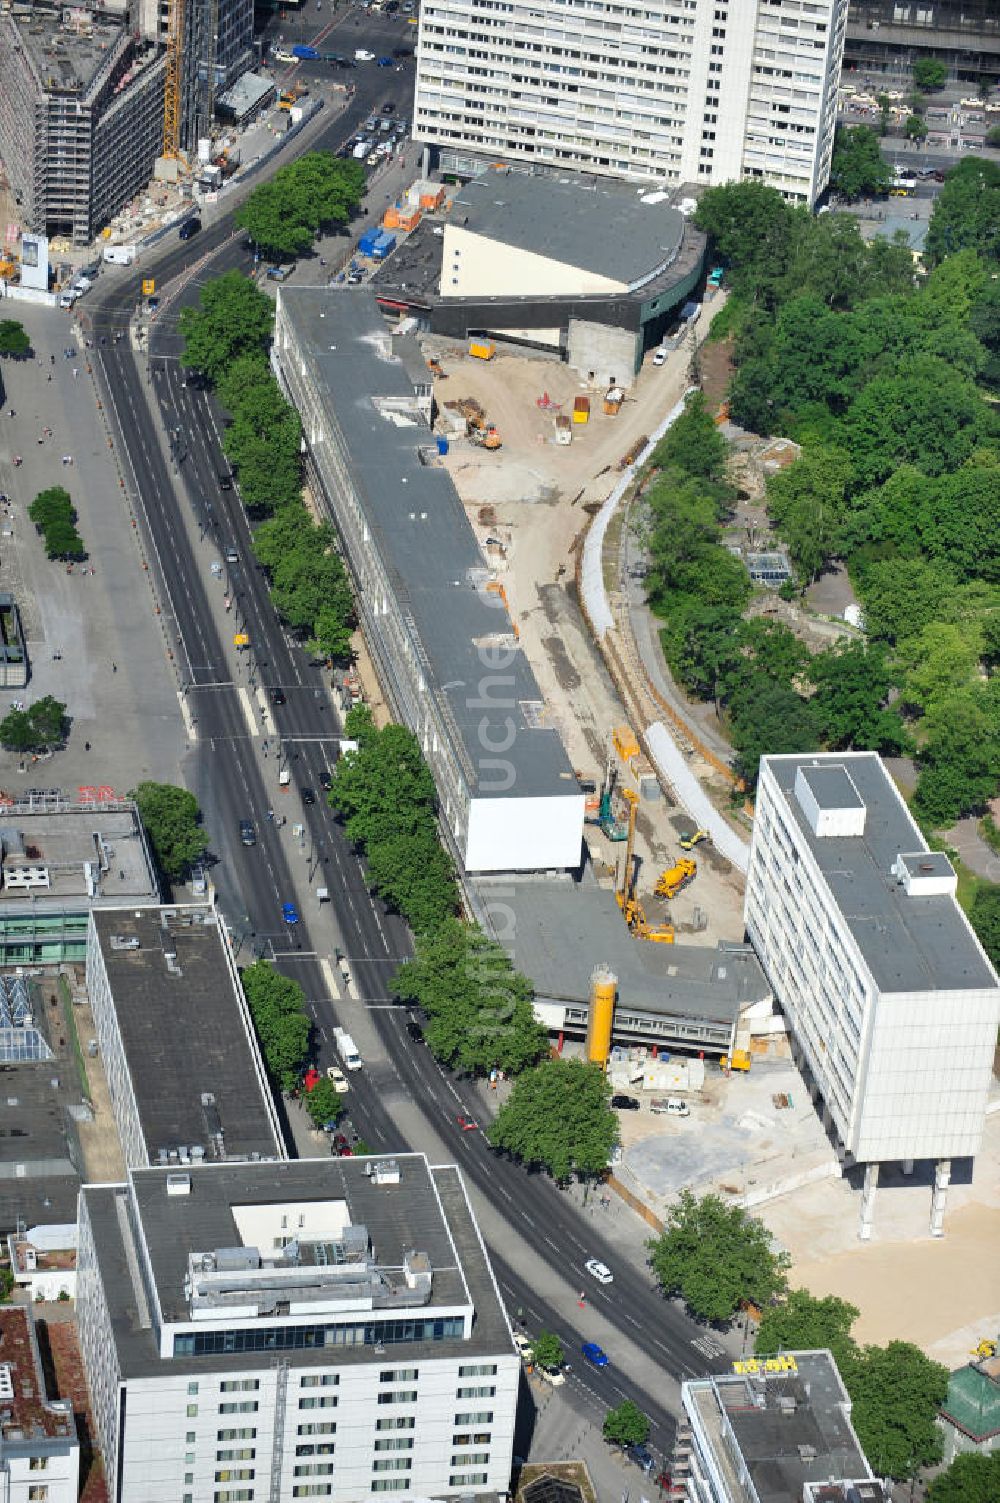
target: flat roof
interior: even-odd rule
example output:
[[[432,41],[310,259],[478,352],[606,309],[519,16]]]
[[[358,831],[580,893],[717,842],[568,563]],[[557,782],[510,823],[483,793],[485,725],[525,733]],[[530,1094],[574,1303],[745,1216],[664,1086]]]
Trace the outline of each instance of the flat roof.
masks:
[[[803,767],[803,778],[813,795],[819,808],[824,810],[855,809],[864,808],[864,803],[844,766],[839,764],[810,766]]]
[[[46,867],[50,885],[26,890],[0,885],[0,914],[12,916],[28,909],[49,906],[65,907],[67,898],[80,898],[95,905],[135,900],[156,901],[159,895],[157,881],[136,806],[124,801],[113,808],[81,801],[78,792],[61,804],[56,798],[27,800],[0,806],[0,840],[4,870],[22,865]]]
[[[749,1472],[760,1503],[800,1503],[804,1483],[871,1479],[872,1472],[849,1420],[849,1402],[833,1357],[826,1351],[788,1353],[797,1370],[757,1377],[734,1374],[703,1379],[686,1385],[723,1473],[731,1476],[734,1464],[728,1450],[730,1429]]]
[[[259,1083],[260,1071],[224,952],[216,915],[211,908],[98,909],[92,916],[106,971],[149,1159],[156,1163],[160,1151],[197,1146],[214,1155],[214,1130],[220,1124],[226,1156],[284,1155],[272,1132],[272,1118]],[[214,1105],[202,1102],[206,1093],[214,1097]]]
[[[54,976],[31,988],[37,1002],[33,1012],[33,1026],[43,1035],[52,1053],[45,1059],[3,1060],[3,1087],[0,1093],[0,1233],[14,1231],[18,1225],[75,1221],[82,1157],[74,1123],[74,1113],[82,1117],[85,1111],[78,1072],[64,1028],[62,1006],[51,1007],[51,995],[57,995]]]
[[[273,91],[276,86],[274,80],[265,74],[249,72],[242,75],[233,86],[218,97],[217,105],[231,111],[237,119],[241,117]]]
[[[392,336],[369,289],[361,288],[278,288],[278,304],[294,331],[298,354],[306,363],[333,432],[339,434],[347,452],[351,481],[418,651],[426,677],[450,723],[472,797],[529,798],[579,794],[579,787],[557,730],[547,718],[542,695],[500,595],[486,588],[493,578],[449,473],[425,458],[435,439],[416,407],[413,381],[392,349]],[[493,746],[503,748],[502,757],[514,772],[506,786],[499,787]]]
[[[545,177],[507,166],[493,169],[470,181],[455,195],[448,223],[505,245],[621,282],[626,287],[633,288],[669,264],[677,255],[685,238],[685,216],[663,202],[664,195],[651,190],[650,185],[629,187],[611,180],[570,173]]]
[[[926,841],[910,817],[879,756],[871,751],[810,756],[768,756],[763,760],[784,796],[784,807],[797,828],[799,839],[810,851],[879,989],[885,993],[990,989],[1000,986],[954,896],[907,895],[890,870],[899,855],[928,852]],[[799,768],[809,769],[810,781],[824,765],[844,767],[866,810],[863,835],[815,837],[807,822],[793,789]]]
[[[579,882],[568,880],[504,882],[503,903],[513,916],[500,937],[515,967],[531,979],[538,999],[589,1004],[592,972],[597,964],[607,965],[618,978],[619,1007],[629,1010],[732,1025],[744,1005],[770,997],[772,991],[754,954],[747,946],[734,951],[716,947],[655,943],[635,937],[626,928],[613,893],[586,879]],[[490,885],[479,885],[484,902],[490,902]]]
[[[67,1400],[54,1406],[48,1396],[45,1372],[41,1361],[32,1314],[24,1307],[6,1306],[0,1309],[0,1370],[8,1369],[9,1383],[0,1388],[0,1446],[5,1454],[23,1454],[41,1440],[61,1440],[72,1446],[78,1444],[72,1405]]]
[[[184,1171],[191,1183],[188,1194],[167,1194],[168,1171],[158,1168],[131,1171],[128,1185],[84,1187],[83,1192],[97,1248],[99,1272],[109,1304],[112,1327],[124,1376],[143,1376],[165,1368],[181,1373],[268,1363],[268,1353],[160,1359],[151,1319],[143,1321],[143,1298],[133,1289],[133,1272],[139,1265],[123,1244],[119,1203],[132,1200],[137,1251],[148,1258],[164,1321],[191,1322],[185,1282],[190,1254],[244,1246],[233,1208],[304,1202],[344,1202],[352,1226],[365,1225],[378,1266],[398,1269],[412,1251],[426,1253],[431,1272],[430,1302],[414,1309],[413,1314],[472,1304],[476,1313],[470,1338],[400,1344],[392,1348],[392,1359],[504,1351],[510,1348],[510,1333],[459,1171],[455,1166],[430,1166],[422,1153],[392,1155],[399,1170],[398,1184],[377,1184],[365,1157],[198,1166]],[[371,1345],[287,1350],[287,1360],[296,1366],[364,1363],[375,1358]],[[358,1319],[358,1313],[347,1310],[344,1317]],[[388,1313],[377,1308],[368,1318]],[[235,1324],[254,1324],[244,1317]]]
[[[12,12],[21,42],[29,53],[45,88],[52,92],[84,93],[106,63],[110,49],[125,32],[124,18],[117,20],[105,16],[97,20],[93,11],[88,10],[86,24],[80,27],[62,24],[65,8],[61,5],[45,5],[33,0],[27,15],[19,9]]]

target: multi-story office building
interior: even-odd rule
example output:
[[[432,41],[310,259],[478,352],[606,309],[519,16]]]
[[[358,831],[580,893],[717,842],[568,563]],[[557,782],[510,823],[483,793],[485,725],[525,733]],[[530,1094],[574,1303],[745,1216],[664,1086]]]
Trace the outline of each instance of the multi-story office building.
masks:
[[[408,1154],[393,1160],[364,1158],[132,1171],[125,1185],[87,1186],[81,1193],[78,1293],[80,1336],[112,1503],[286,1503],[303,1497],[353,1502],[393,1493],[416,1499],[505,1494],[509,1482],[520,1363],[480,1235],[457,1168],[429,1166],[424,1156]]]
[[[181,73],[181,144],[189,152],[194,153],[198,137],[207,135],[214,101],[254,64],[253,33],[253,0],[176,0],[181,9],[182,68]],[[169,7],[158,0],[137,0],[138,19],[142,35],[166,46],[169,26]]]
[[[77,1503],[79,1488],[79,1445],[71,1402],[49,1398],[45,1371],[40,1356],[31,1308],[10,1307],[0,1309],[0,1503]]]
[[[957,877],[945,854],[931,852],[877,754],[863,752],[762,758],[745,903],[745,925],[847,1162],[866,1165],[861,1234],[869,1237],[879,1164],[897,1160],[909,1171],[916,1159],[935,1163],[931,1231],[940,1236],[951,1160],[975,1156],[980,1145],[1000,1011],[999,980],[955,898]]]
[[[680,1391],[685,1416],[679,1426],[674,1469],[675,1482],[684,1484],[691,1503],[888,1503],[889,1489],[874,1477],[851,1422],[851,1402],[830,1351],[792,1352],[768,1361],[750,1360],[734,1363],[734,1373],[684,1382]]]
[[[274,1105],[224,926],[213,907],[149,907],[138,909],[106,909],[90,914],[85,981],[126,1166],[285,1157]]]
[[[85,244],[148,182],[163,141],[164,56],[116,17],[100,8],[64,7],[38,0],[29,8],[0,10],[0,153],[24,229]]]
[[[844,62],[845,69],[865,73],[910,76],[913,63],[925,57],[945,62],[954,81],[972,86],[977,93],[984,84],[994,88],[1000,85],[1000,11],[995,0],[851,0],[848,14]]]
[[[577,868],[582,856],[584,797],[510,619],[501,583],[487,565],[449,474],[440,466],[430,422],[432,385],[416,340],[391,335],[369,289],[280,289],[271,358],[285,390],[301,415],[309,479],[337,527],[354,581],[359,618],[393,711],[417,736],[437,786],[441,815],[455,854],[471,873]]]
[[[661,0],[632,10],[601,0],[425,0],[421,10],[413,135],[439,150],[442,166],[470,176],[498,159],[535,164],[540,170],[569,168],[668,185],[718,183],[753,178],[772,184],[790,199],[812,204],[829,179],[848,0]]]

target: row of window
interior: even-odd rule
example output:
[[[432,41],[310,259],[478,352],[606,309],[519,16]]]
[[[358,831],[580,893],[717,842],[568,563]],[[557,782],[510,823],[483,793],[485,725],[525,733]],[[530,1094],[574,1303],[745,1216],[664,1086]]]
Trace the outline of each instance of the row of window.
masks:
[[[285,1350],[320,1349],[344,1346],[370,1346],[459,1339],[464,1335],[465,1323],[463,1316],[452,1317],[372,1320],[357,1323],[315,1325],[298,1327],[284,1326],[176,1333],[174,1337],[173,1357],[185,1357]]]

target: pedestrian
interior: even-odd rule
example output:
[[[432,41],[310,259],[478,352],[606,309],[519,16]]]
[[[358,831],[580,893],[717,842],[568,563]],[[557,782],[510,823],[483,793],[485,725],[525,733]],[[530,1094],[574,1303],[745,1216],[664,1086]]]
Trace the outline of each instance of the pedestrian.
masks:
[[[89,752],[91,748],[91,744],[88,739],[84,744],[85,750]]]
[[[117,664],[114,662],[112,662],[112,671],[113,673],[117,673]]]
[[[79,370],[74,366],[73,373],[73,378],[76,379],[79,377]]]
[[[51,383],[52,379],[52,376],[51,371],[47,376],[47,382]]]

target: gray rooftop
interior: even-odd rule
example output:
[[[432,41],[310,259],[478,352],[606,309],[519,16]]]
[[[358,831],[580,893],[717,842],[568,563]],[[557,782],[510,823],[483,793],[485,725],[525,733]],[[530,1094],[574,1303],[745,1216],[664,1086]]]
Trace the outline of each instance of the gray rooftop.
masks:
[[[109,54],[114,45],[125,33],[124,21],[109,19],[105,13],[99,20],[92,11],[88,12],[86,24],[79,27],[62,23],[65,10],[62,5],[46,5],[35,0],[26,14],[19,8],[15,16],[20,40],[29,54],[45,88],[54,93],[84,94],[101,71],[106,68]]]
[[[57,798],[28,798],[0,810],[0,840],[4,870],[25,865],[46,867],[51,885],[27,891],[0,886],[0,912],[4,917],[54,906],[64,910],[70,900],[79,899],[76,908],[137,900],[155,902],[159,895],[151,858],[135,806],[128,802],[109,808],[79,802],[79,790],[61,804]],[[93,892],[88,883],[88,865]]]
[[[793,791],[799,767],[810,767],[809,778],[815,791],[813,763],[823,768],[823,759],[807,756],[776,756],[765,759],[784,796],[786,809],[817,864],[881,992],[989,989],[998,986],[997,976],[986,959],[954,896],[907,896],[890,871],[899,854],[927,852],[927,844],[905,808],[877,753],[843,753],[826,760],[845,768],[866,810],[864,833],[860,836],[815,837]]]
[[[366,1226],[375,1260],[383,1268],[399,1268],[408,1252],[425,1252],[431,1271],[431,1296],[424,1312],[473,1305],[475,1315],[471,1339],[405,1343],[391,1349],[400,1357],[507,1351],[510,1346],[509,1330],[457,1167],[430,1167],[422,1154],[395,1154],[399,1184],[375,1184],[365,1158],[329,1158],[268,1164],[206,1165],[189,1169],[190,1192],[167,1195],[167,1170],[153,1169],[132,1171],[137,1254],[146,1249],[163,1321],[190,1322],[185,1284],[189,1254],[243,1246],[233,1207],[306,1202],[345,1202],[351,1226]],[[83,1192],[97,1245],[99,1267],[124,1376],[140,1376],[163,1369],[150,1320],[144,1320],[142,1296],[134,1288],[117,1202],[128,1200],[128,1186],[86,1186]],[[339,1345],[334,1349],[289,1350],[288,1359],[297,1366],[371,1361],[371,1346]],[[181,1373],[253,1364],[253,1355],[172,1358],[169,1369]],[[344,1313],[358,1320],[357,1310]]]
[[[231,112],[237,121],[275,90],[275,81],[265,74],[249,72],[242,75],[233,86],[218,97],[216,105]]]
[[[629,1011],[716,1022],[730,1027],[744,1005],[770,997],[771,989],[753,952],[746,947],[730,950],[706,946],[655,943],[632,936],[623,921],[613,893],[588,880],[514,881],[504,881],[503,903],[513,916],[500,936],[515,966],[532,980],[538,999],[589,1004],[592,971],[597,963],[607,965],[618,978],[618,1006]],[[480,884],[481,894],[489,901],[489,884]]]
[[[829,810],[863,807],[863,801],[843,765],[821,765],[804,768],[803,775],[820,809]]]
[[[721,1469],[728,1478],[735,1473],[723,1422],[730,1427],[760,1503],[800,1503],[805,1482],[871,1478],[871,1470],[850,1423],[848,1401],[832,1356],[826,1351],[792,1353],[798,1372],[759,1378],[735,1375],[699,1381],[687,1386]]]
[[[348,454],[351,480],[401,608],[408,616],[426,674],[457,734],[454,739],[472,796],[543,797],[580,792],[557,730],[547,722],[540,689],[522,650],[513,639],[511,623],[500,596],[484,589],[491,575],[449,473],[421,456],[435,441],[414,405],[414,386],[401,360],[391,354],[391,337],[371,292],[363,288],[281,288],[277,295],[329,417],[331,429],[340,434]],[[510,788],[498,789],[488,743],[506,747],[509,721],[514,721],[515,739],[502,756],[515,770]],[[378,408],[378,399],[406,409],[400,422]],[[493,706],[481,704],[493,680]]]
[[[213,909],[144,909],[98,910],[92,916],[108,977],[147,1152],[155,1164],[160,1151],[199,1146],[211,1155],[214,1129],[220,1123],[226,1156],[282,1155],[263,1094],[256,1045],[250,1042]],[[137,942],[137,948],[119,948],[111,939]],[[201,1098],[207,1093],[214,1097],[214,1108],[207,1109]]]
[[[662,201],[642,201],[661,198],[647,186],[641,189],[578,174],[555,176],[532,175],[510,167],[490,170],[466,184],[455,197],[448,222],[477,235],[635,287],[668,265],[679,253],[685,234],[685,217]]]

